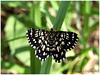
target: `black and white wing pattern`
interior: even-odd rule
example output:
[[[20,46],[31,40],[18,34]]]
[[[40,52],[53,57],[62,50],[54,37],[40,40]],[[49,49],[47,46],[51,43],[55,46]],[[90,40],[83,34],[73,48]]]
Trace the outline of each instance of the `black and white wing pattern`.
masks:
[[[77,43],[78,39],[78,37],[76,33],[72,32],[58,31],[53,31],[53,29],[51,29],[51,31],[44,30],[40,29],[36,29],[30,28],[32,29],[28,29],[26,34],[27,36],[28,41],[32,48],[33,47],[35,50],[35,54],[37,58],[40,58],[38,59],[42,61],[47,60],[45,59],[49,57],[47,56],[53,56],[53,58],[54,58],[56,62],[60,62],[64,60],[66,58],[65,55],[66,51],[73,49]]]

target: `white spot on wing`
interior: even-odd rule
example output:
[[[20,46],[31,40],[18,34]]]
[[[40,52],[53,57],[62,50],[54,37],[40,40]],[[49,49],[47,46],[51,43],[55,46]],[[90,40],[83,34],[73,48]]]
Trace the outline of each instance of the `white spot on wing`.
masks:
[[[35,56],[37,52],[35,49]]]
[[[61,39],[60,37],[59,41],[63,40]]]
[[[67,43],[72,44],[70,42]]]
[[[28,37],[28,34],[25,35]]]
[[[74,36],[71,37],[74,38]]]
[[[69,50],[68,48],[67,50]]]
[[[43,32],[41,32],[41,35],[43,35]]]
[[[39,39],[38,43],[41,43],[41,40]]]
[[[55,51],[55,48],[52,48],[52,51]]]
[[[62,59],[60,59],[60,61],[61,63]]]
[[[45,45],[43,45],[42,51],[44,51],[45,47]]]
[[[63,52],[61,52],[61,55],[63,55]]]
[[[35,34],[35,37],[38,37],[38,34]]]
[[[61,34],[61,37],[63,37],[63,34]]]
[[[65,59],[64,57],[63,60]]]
[[[41,58],[39,56],[39,60],[41,60]]]
[[[38,50],[40,54],[40,52],[42,51]]]
[[[33,42],[36,43],[36,41]]]
[[[77,38],[76,40],[78,40]]]
[[[32,40],[35,41],[35,39]]]
[[[32,32],[30,34],[32,37]]]
[[[42,40],[44,40],[44,37],[42,35]]]
[[[33,46],[34,50],[36,47],[37,46]]]
[[[48,59],[49,55],[47,55],[47,57]]]
[[[38,55],[36,55],[36,58],[38,58]]]
[[[58,44],[57,40],[55,44],[57,45]]]
[[[49,51],[49,48],[46,48],[47,51]]]
[[[29,37],[26,38],[29,40]]]
[[[56,54],[56,57],[58,57],[58,54]]]
[[[44,59],[41,60],[44,61]]]
[[[45,52],[42,54],[45,55]]]
[[[63,40],[61,43],[63,46],[65,44]]]
[[[45,41],[45,44],[47,44],[47,41]]]
[[[60,46],[57,46],[57,50],[59,53],[60,50]]]
[[[33,45],[30,46],[33,47]]]
[[[31,42],[28,43],[31,45]]]

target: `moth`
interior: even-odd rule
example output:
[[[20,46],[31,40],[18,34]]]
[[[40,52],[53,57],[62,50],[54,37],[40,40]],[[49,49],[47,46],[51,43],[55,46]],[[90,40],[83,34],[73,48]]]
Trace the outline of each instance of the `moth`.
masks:
[[[73,32],[59,31],[54,31],[51,27],[51,30],[49,31],[41,29],[37,29],[31,28],[32,29],[28,29],[26,33],[27,38],[29,43],[31,47],[35,49],[35,54],[38,59],[39,57],[39,60],[44,61],[50,56],[52,56],[54,58],[55,62],[59,62],[63,61],[66,57],[65,58],[66,51],[71,50],[74,48],[78,41],[78,36],[77,34]]]

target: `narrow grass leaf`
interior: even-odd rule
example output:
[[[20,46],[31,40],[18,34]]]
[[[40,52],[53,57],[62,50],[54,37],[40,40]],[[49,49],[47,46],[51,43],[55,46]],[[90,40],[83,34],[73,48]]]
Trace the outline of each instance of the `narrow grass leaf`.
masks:
[[[56,17],[54,21],[54,25],[53,29],[56,30],[60,30],[61,27],[65,17],[66,13],[67,10],[70,3],[69,1],[62,1],[60,6]],[[44,62],[41,68],[41,69],[40,73],[45,74],[49,74],[51,66],[52,60],[52,58],[50,56],[47,60],[47,61]]]
[[[30,9],[30,20],[33,21],[33,25],[30,26],[34,28],[34,26],[36,26],[39,28],[41,28],[41,14],[40,9],[39,2],[36,1],[36,3],[35,1]],[[35,50],[32,48],[30,48],[30,66],[31,74],[39,74],[41,66],[41,61],[38,60],[35,55]],[[34,25],[34,24],[35,24],[36,25]]]
[[[66,13],[68,9],[70,2],[71,1],[62,1],[59,9],[56,17],[54,23],[54,25],[53,29],[56,30],[60,30],[63,22],[66,15]]]
[[[52,63],[52,57],[49,57],[43,64],[40,71],[40,74],[48,74],[50,72],[50,68]]]

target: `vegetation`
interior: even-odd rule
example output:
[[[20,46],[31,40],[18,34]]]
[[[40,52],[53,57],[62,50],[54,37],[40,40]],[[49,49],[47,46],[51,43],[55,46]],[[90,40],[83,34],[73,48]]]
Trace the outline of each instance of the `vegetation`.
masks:
[[[79,73],[77,74],[99,73],[99,1],[52,1],[1,1],[1,73],[4,74],[51,74],[74,74]],[[53,26],[53,30],[74,32],[78,34],[79,39],[78,43],[73,50],[66,52],[66,55],[67,59],[60,63],[56,63],[52,57],[49,57],[46,61],[42,62],[38,59],[35,56],[35,50],[29,46],[26,36],[26,33],[27,29],[31,28],[40,29],[50,30]]]

